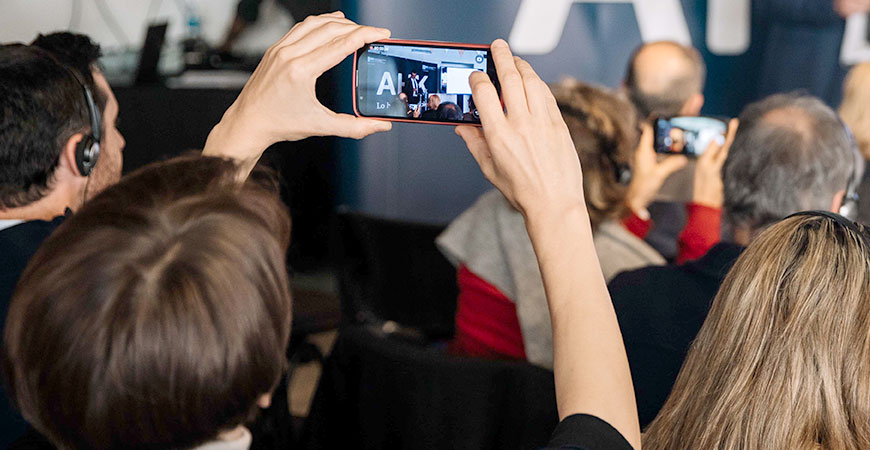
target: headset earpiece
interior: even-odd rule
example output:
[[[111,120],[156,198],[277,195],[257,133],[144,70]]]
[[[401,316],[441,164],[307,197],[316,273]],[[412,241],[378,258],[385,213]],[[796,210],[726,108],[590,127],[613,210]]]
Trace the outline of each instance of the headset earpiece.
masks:
[[[86,177],[90,175],[97,162],[100,152],[100,146],[102,131],[102,126],[100,113],[96,106],[92,93],[88,87],[76,71],[68,67],[65,67],[75,80],[82,87],[86,103],[90,125],[90,131],[84,135],[82,140],[78,144],[76,148],[75,158],[77,167],[81,175]]]
[[[96,163],[99,156],[100,148],[99,142],[94,141],[92,137],[87,135],[77,144],[75,158],[77,167],[81,175],[86,177],[90,175]]]

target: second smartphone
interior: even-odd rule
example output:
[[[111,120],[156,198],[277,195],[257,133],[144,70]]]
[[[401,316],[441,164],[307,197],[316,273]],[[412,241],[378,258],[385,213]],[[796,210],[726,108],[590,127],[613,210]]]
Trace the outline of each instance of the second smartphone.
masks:
[[[469,76],[475,71],[480,71],[488,74],[498,90],[497,76],[488,45],[450,43],[433,41],[385,40],[366,45],[357,51],[354,60],[354,111],[359,116],[406,122],[418,122],[448,124],[480,124],[479,116],[470,91]]]
[[[705,152],[711,143],[715,141],[719,145],[724,144],[728,123],[720,118],[698,116],[700,117],[690,117],[658,118],[654,120],[655,142],[655,149],[657,153],[670,154],[680,154],[692,157],[698,157]]]

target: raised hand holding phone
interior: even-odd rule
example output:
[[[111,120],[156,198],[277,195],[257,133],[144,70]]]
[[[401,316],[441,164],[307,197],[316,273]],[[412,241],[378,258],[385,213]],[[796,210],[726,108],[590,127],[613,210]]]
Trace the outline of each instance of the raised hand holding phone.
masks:
[[[643,124],[642,133],[635,155],[631,181],[628,188],[625,201],[630,210],[639,217],[643,219],[649,219],[647,207],[651,204],[669,176],[687,165],[688,159],[683,155],[670,155],[661,160],[654,147],[654,135],[653,128],[647,124]]]
[[[573,142],[552,93],[527,62],[513,56],[506,42],[499,40],[492,43],[491,49],[502,91],[504,109],[492,81],[482,73],[471,73],[470,84],[483,128],[460,126],[455,130],[464,140],[486,176],[524,216],[542,274],[550,310],[554,336],[554,370],[560,419],[579,413],[594,415],[611,424],[636,448],[640,448],[640,433],[630,372],[619,328],[593,244],[591,227],[583,196],[582,171]]]
[[[693,180],[693,190],[692,203],[713,208],[721,208],[724,203],[724,187],[722,177],[722,169],[726,160],[731,146],[734,141],[739,124],[738,119],[730,119],[724,143],[720,145],[720,143],[715,141],[711,142],[706,150],[698,159]]]
[[[244,174],[248,173],[266,148],[276,142],[298,140],[313,136],[331,135],[358,139],[379,131],[387,131],[392,128],[389,123],[333,112],[320,103],[316,96],[315,87],[317,78],[365,44],[390,37],[390,30],[359,25],[345,18],[341,11],[317,16],[311,16],[294,26],[284,37],[269,48],[239,96],[225,113],[221,121],[210,133],[203,151],[204,155],[228,157],[240,161]]]

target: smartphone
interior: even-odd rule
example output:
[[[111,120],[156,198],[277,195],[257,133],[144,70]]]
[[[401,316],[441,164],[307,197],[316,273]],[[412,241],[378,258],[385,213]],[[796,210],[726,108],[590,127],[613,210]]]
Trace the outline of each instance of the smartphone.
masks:
[[[724,144],[728,123],[722,119],[711,117],[675,117],[673,118],[658,118],[654,120],[655,142],[655,149],[657,153],[668,154],[679,154],[691,157],[698,157],[706,151],[711,142],[716,142],[720,145]]]
[[[480,124],[479,115],[472,98],[469,77],[474,71],[480,71],[488,74],[499,91],[495,68],[488,45],[449,43],[445,42],[397,40],[390,39],[366,45],[355,53],[353,85],[354,99],[354,112],[359,116],[393,121],[444,124]]]

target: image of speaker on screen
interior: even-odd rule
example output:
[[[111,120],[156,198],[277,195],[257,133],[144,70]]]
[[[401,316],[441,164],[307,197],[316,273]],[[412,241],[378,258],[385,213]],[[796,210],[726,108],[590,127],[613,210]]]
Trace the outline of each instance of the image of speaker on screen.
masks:
[[[372,44],[358,57],[357,102],[361,113],[367,116],[415,119],[426,121],[453,122],[479,122],[471,95],[469,76],[475,71],[487,71],[487,50],[478,50],[381,44]]]

